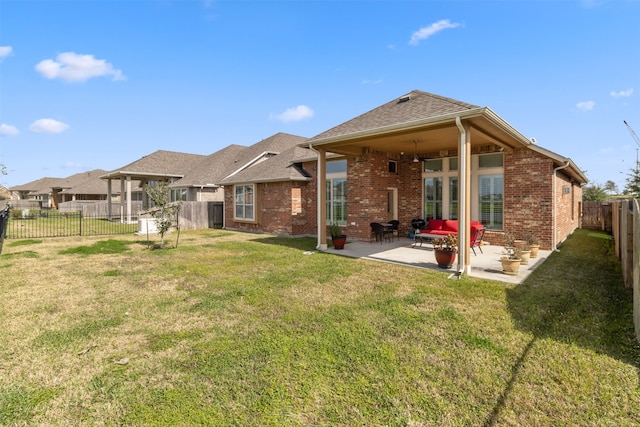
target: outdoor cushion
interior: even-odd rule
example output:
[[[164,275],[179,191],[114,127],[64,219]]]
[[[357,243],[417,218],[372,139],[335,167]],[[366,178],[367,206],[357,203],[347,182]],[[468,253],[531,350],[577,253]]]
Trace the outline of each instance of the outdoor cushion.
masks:
[[[444,231],[448,231],[457,233],[458,231],[458,221],[456,220],[445,220],[443,225],[442,228]]]
[[[441,230],[445,221],[446,220],[436,219],[429,219],[427,225],[424,229],[433,230]]]

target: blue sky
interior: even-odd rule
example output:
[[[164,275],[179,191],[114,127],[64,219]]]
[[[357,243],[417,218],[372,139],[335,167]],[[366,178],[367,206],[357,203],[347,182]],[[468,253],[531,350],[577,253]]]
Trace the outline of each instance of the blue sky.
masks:
[[[280,131],[310,137],[415,89],[488,107],[540,146],[572,159],[594,182],[614,181],[621,187],[636,158],[638,148],[623,120],[640,134],[640,0],[486,1],[305,1],[93,0],[0,0],[0,160],[9,174],[0,177],[0,184],[9,187],[46,177],[63,177],[94,169],[114,170],[159,149],[208,155],[230,144],[251,145]]]

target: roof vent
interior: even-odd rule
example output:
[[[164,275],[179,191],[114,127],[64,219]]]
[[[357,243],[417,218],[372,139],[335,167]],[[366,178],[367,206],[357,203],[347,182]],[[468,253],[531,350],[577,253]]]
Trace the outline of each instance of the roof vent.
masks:
[[[412,96],[410,93],[399,98],[398,103],[401,103],[406,102],[410,100]]]

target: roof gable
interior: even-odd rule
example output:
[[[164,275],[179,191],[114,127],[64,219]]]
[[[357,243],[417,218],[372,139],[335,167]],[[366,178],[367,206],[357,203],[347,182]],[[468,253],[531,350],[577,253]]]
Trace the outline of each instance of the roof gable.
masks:
[[[310,176],[302,167],[298,165],[298,161],[309,157],[311,150],[294,146],[275,156],[269,158],[251,167],[244,169],[237,173],[224,179],[221,184],[226,185],[230,184],[245,183],[274,182],[279,181],[300,181],[309,180]]]
[[[450,98],[444,97],[430,93],[417,90],[413,90],[409,93],[386,103],[354,118],[317,135],[308,141],[313,142],[321,139],[338,137],[360,132],[364,132],[380,128],[444,115],[476,109],[480,107]]]
[[[237,145],[230,145],[208,156],[203,160],[194,168],[187,172],[184,177],[169,185],[172,187],[186,187],[214,185],[223,179],[227,170],[229,169],[229,165],[232,165],[239,154],[248,147]]]

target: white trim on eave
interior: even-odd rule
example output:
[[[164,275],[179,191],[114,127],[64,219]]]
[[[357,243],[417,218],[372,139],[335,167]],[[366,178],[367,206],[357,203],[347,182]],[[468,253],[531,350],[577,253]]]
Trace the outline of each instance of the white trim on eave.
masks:
[[[435,126],[450,123],[454,125],[457,117],[462,120],[483,116],[493,124],[505,132],[524,145],[531,145],[531,141],[522,134],[488,107],[479,107],[474,109],[437,116],[406,122],[335,136],[323,138],[314,141],[313,138],[312,139],[298,145],[302,147],[319,146],[340,141],[344,141],[372,136],[378,136],[393,133],[401,130],[405,131],[409,130],[422,128],[426,126]]]

